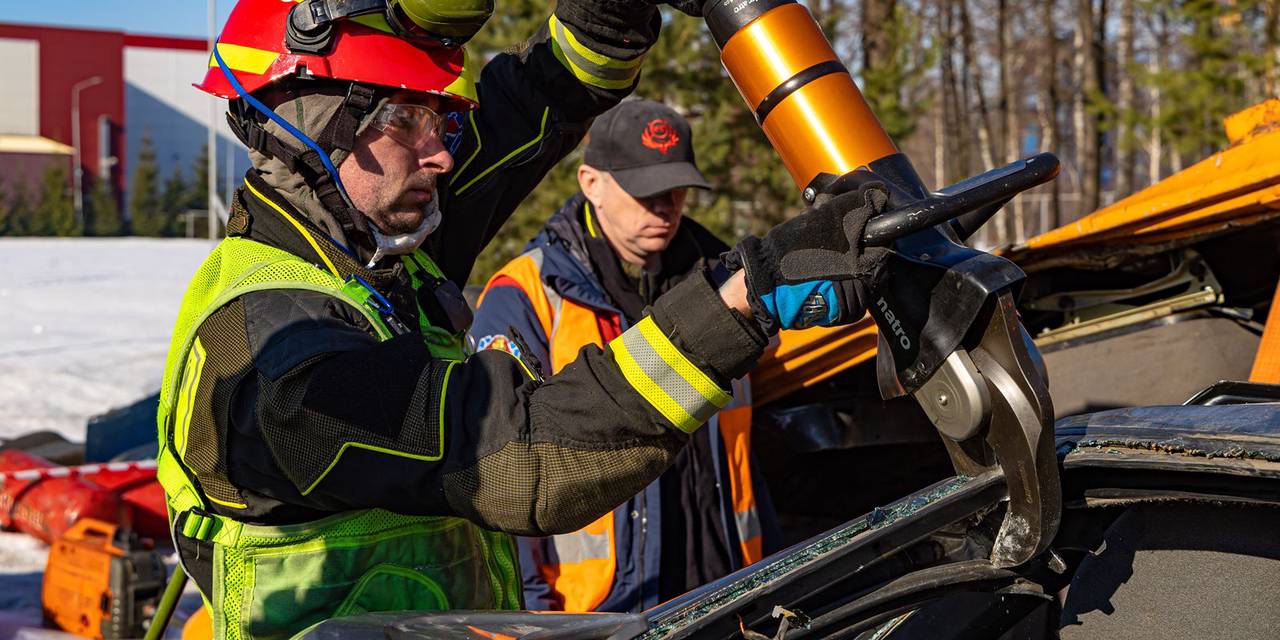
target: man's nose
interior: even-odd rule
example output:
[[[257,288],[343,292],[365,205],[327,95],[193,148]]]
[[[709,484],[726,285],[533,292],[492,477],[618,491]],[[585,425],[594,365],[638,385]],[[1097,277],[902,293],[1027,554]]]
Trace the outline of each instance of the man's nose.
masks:
[[[650,209],[654,214],[664,218],[668,218],[675,213],[675,208],[674,197],[669,192],[652,197],[650,200]]]
[[[430,170],[434,173],[448,173],[454,168],[454,159],[439,137],[432,136],[425,146],[419,150],[419,161],[421,166]]]

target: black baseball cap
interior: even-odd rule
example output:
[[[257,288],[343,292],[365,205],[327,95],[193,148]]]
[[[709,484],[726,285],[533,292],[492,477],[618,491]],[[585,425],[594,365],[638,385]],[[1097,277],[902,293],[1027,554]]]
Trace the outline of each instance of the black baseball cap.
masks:
[[[585,164],[611,174],[615,181],[632,197],[643,198],[681,187],[711,188],[696,166],[689,123],[671,107],[649,100],[628,100],[597,118],[589,131],[589,137],[584,153]]]

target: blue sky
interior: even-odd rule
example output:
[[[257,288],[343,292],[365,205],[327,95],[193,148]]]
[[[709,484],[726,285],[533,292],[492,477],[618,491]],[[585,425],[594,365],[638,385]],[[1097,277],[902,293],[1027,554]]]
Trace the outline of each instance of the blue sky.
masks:
[[[203,0],[0,0],[0,22],[22,23],[115,30],[135,33],[180,36],[205,37],[207,32],[207,3]],[[216,0],[219,29],[234,4],[234,0]]]

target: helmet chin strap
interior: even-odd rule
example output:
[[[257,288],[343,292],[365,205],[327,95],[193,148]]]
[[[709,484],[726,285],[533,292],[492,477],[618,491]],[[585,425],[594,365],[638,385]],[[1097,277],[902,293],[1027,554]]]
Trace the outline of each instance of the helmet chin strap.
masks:
[[[411,253],[421,246],[427,237],[439,227],[442,217],[437,198],[433,197],[427,205],[428,209],[422,223],[414,230],[408,233],[391,235],[384,234],[372,221],[368,220],[368,229],[375,242],[376,249],[366,268],[371,268],[382,258],[389,255],[402,255]]]
[[[321,202],[335,217],[348,237],[355,229],[355,219],[362,214],[349,197],[338,171],[322,145],[280,116],[244,89],[215,46],[213,52],[214,60],[228,82],[244,104],[276,124],[306,147],[307,151],[300,153],[250,119],[229,114],[229,122],[239,138],[250,148],[286,163],[292,170],[301,174],[308,185],[315,191]],[[368,91],[357,92],[358,83],[351,83],[347,99],[335,118],[355,117],[345,111],[355,95],[360,98],[355,104],[366,110],[377,102]],[[343,143],[341,138],[334,141],[336,146],[349,151],[354,141],[354,126]],[[335,238],[330,238],[337,246],[350,255],[355,255],[354,251]],[[335,120],[331,120],[328,130],[333,128]]]

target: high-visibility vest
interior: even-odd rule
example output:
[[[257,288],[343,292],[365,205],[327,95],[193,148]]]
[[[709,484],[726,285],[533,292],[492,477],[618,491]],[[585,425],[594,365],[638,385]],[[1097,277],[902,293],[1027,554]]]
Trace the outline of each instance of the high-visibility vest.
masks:
[[[553,374],[576,360],[581,347],[592,344],[602,347],[622,331],[617,312],[592,307],[562,295],[546,284],[542,274],[544,263],[543,248],[537,247],[514,259],[492,276],[480,298],[501,278],[513,280],[526,295],[548,341],[549,366]],[[607,599],[612,589],[618,565],[615,518],[622,517],[615,509],[577,532],[551,536],[556,560],[539,567],[542,576],[562,601],[566,611],[592,611]],[[761,526],[752,483],[750,459],[752,411],[749,382],[744,379],[733,384],[733,401],[709,421],[707,428],[719,433],[726,458],[724,466],[728,469],[733,523],[728,523],[737,539],[742,567],[754,563],[763,558]]]
[[[213,497],[201,489],[184,459],[194,397],[206,354],[195,331],[213,312],[245,293],[267,289],[303,289],[328,294],[363,315],[384,341],[392,335],[383,320],[364,303],[370,294],[291,254],[248,239],[230,236],[218,245],[197,272],[183,300],[167,361],[158,416],[160,447],[157,475],[166,493],[173,535],[209,545],[214,576],[209,593],[202,593],[211,615],[214,638],[289,637],[320,620],[377,611],[518,608],[522,600],[514,547],[509,536],[483,529],[462,518],[401,515],[381,509],[342,512],[315,521],[279,526],[254,525],[211,512],[211,500],[232,508],[243,507]],[[434,357],[455,361],[464,358],[461,338],[435,326],[423,336]],[[424,253],[414,256],[433,276],[440,272]]]

